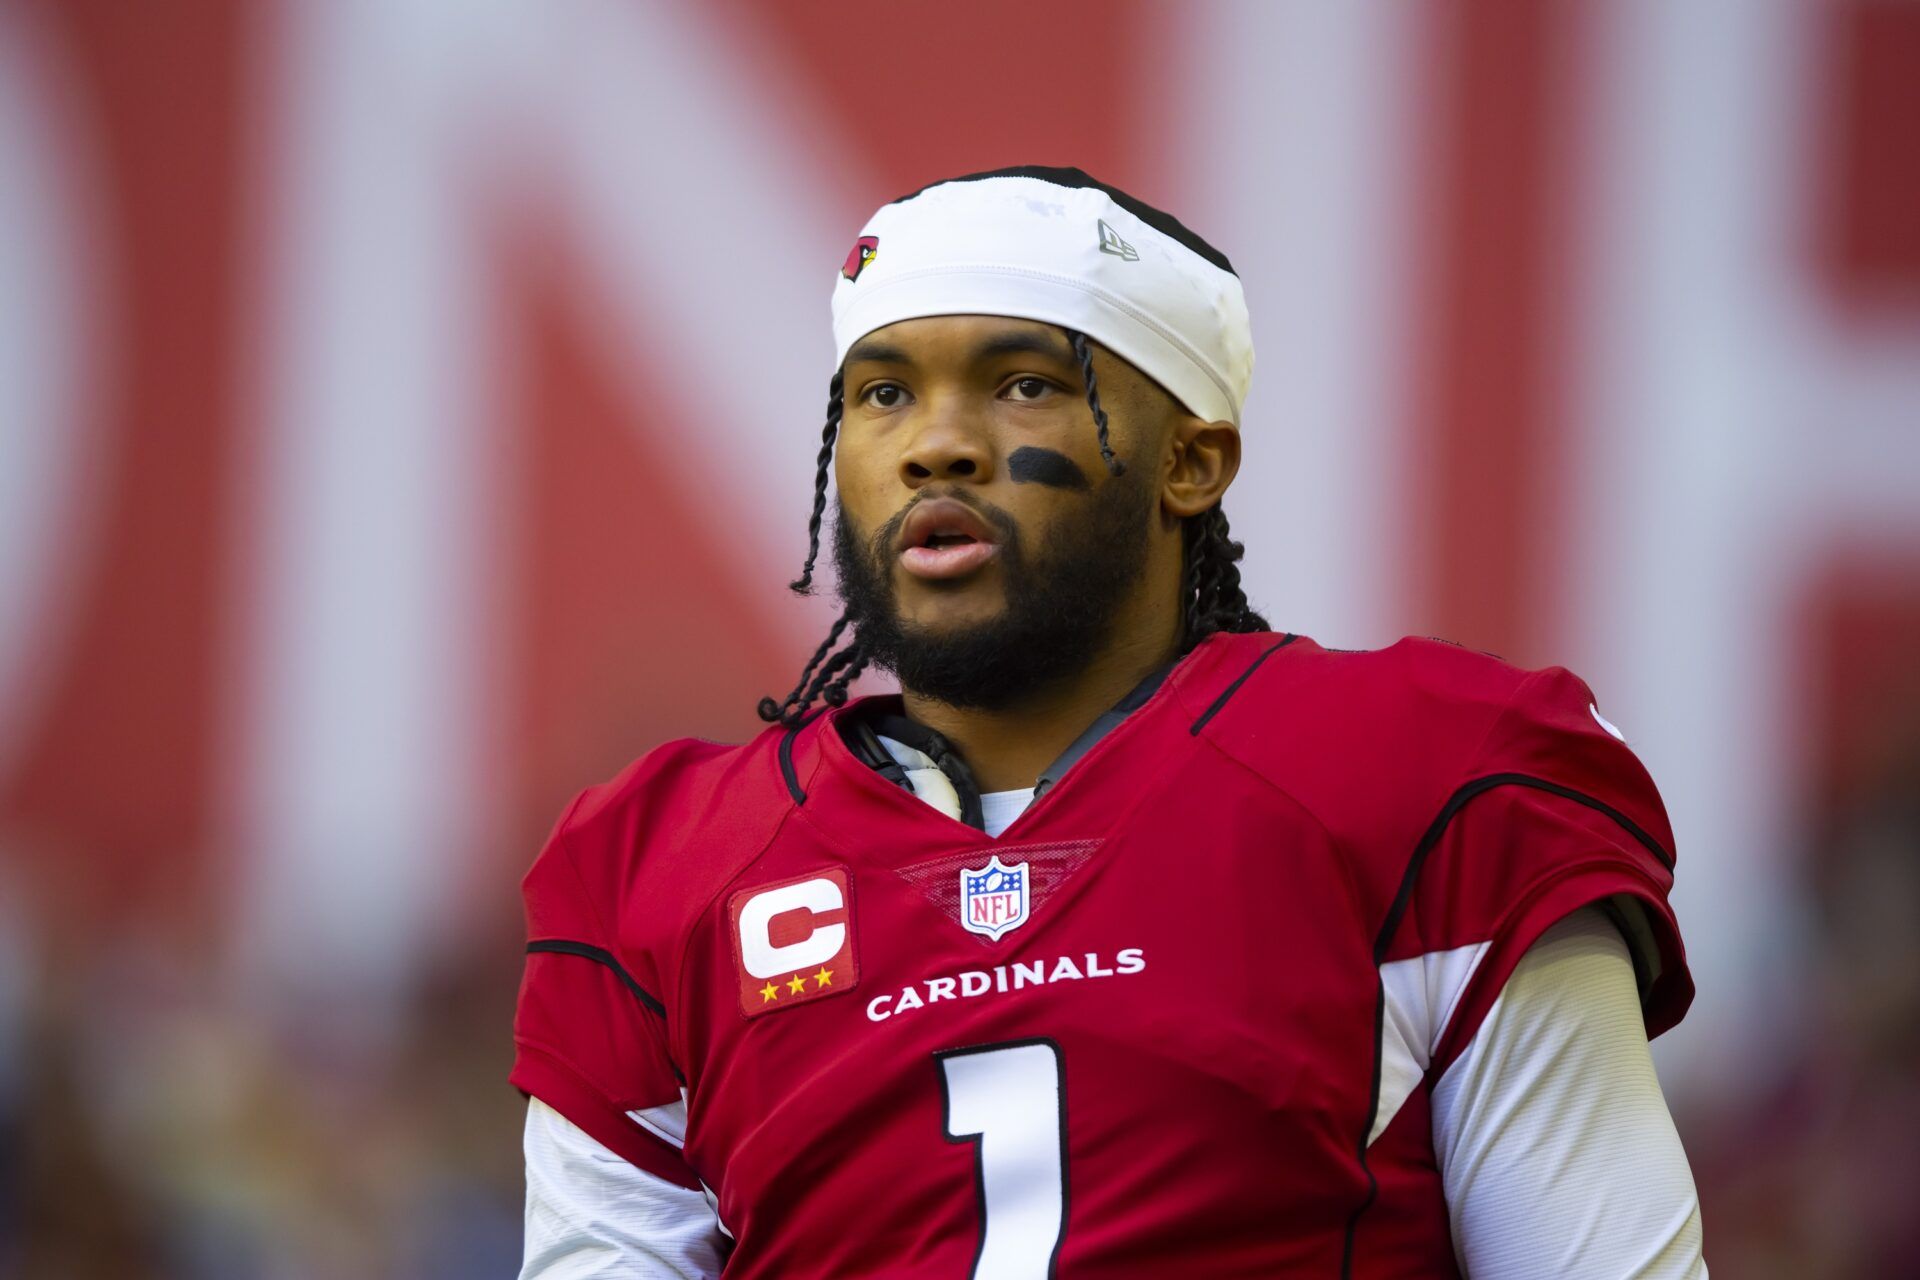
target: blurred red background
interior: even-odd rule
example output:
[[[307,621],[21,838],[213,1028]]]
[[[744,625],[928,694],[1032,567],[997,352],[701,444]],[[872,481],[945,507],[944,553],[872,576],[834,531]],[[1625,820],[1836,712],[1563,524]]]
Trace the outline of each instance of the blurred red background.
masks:
[[[1175,213],[1232,256],[1247,286],[1260,358],[1232,514],[1254,602],[1282,627],[1361,647],[1420,632],[1583,673],[1663,785],[1681,845],[1678,905],[1702,994],[1656,1054],[1702,1187],[1710,1263],[1741,1277],[1920,1275],[1920,1241],[1906,1214],[1920,1141],[1920,164],[1920,5],[1854,0],[1819,5],[1066,3],[540,6],[529,3],[15,0],[0,25],[0,1276],[423,1277],[509,1273],[518,1255],[518,1100],[504,1083],[519,944],[516,879],[564,799],[669,735],[746,736],[759,694],[783,689],[831,614],[781,589],[797,567],[831,354],[826,298],[846,247],[873,206],[939,177],[1011,163],[1075,164]]]

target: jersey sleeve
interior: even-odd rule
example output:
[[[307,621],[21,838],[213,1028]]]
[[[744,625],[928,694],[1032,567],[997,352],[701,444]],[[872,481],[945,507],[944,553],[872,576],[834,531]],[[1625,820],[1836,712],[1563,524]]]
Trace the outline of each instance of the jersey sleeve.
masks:
[[[593,870],[585,871],[564,817],[522,883],[529,942],[514,1024],[515,1058],[509,1080],[523,1093],[544,1102],[589,1135],[642,1170],[685,1188],[701,1185],[681,1154],[685,1128],[685,1095],[670,1056],[664,1004],[632,976],[603,920],[612,913],[619,878],[594,858]]]
[[[1526,1280],[1545,1275],[1577,1280],[1632,1276],[1647,1280],[1703,1280],[1701,1213],[1695,1183],[1651,1061],[1631,956],[1616,926],[1596,908],[1583,908],[1549,928],[1518,963],[1471,1042],[1432,1088],[1431,1137],[1461,1272],[1478,1280]]]
[[[583,1276],[618,1276],[625,1280],[714,1280],[722,1273],[727,1246],[713,1207],[702,1192],[674,1185],[645,1172],[606,1148],[536,1098],[528,1106],[524,1143],[527,1188],[522,1269],[518,1280],[576,1280]]]
[[[1468,1043],[1523,954],[1551,926],[1583,906],[1599,905],[1620,928],[1633,959],[1649,1036],[1678,1023],[1694,993],[1669,895],[1673,882],[1673,840],[1662,802],[1651,779],[1618,732],[1603,720],[1588,686],[1560,667],[1527,675],[1494,720],[1452,792],[1419,840],[1375,947],[1379,962],[1440,954],[1471,956],[1472,972],[1450,1009],[1440,1011],[1430,1071],[1442,1072]]]

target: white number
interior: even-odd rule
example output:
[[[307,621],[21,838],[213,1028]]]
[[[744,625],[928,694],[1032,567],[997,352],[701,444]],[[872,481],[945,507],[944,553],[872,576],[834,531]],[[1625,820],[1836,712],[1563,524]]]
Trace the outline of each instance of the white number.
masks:
[[[1045,1280],[1050,1277],[1064,1234],[1066,1215],[1066,1141],[1063,1098],[1063,1070],[1059,1050],[1051,1041],[1037,1040],[951,1050],[936,1054],[942,1073],[946,1137],[953,1142],[971,1142],[976,1146],[977,1183],[982,1201],[982,1239],[972,1276],[977,1280]]]

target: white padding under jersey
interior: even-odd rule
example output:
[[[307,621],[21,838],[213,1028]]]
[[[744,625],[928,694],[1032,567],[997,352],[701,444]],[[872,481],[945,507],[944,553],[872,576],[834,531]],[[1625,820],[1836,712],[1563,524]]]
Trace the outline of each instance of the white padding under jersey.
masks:
[[[983,827],[987,835],[996,839],[1002,834],[1033,800],[1035,788],[1029,788],[981,794]]]
[[[722,1238],[715,1212],[702,1192],[674,1185],[640,1169],[608,1149],[537,1098],[529,1103],[524,1141],[527,1181],[525,1244],[521,1280],[708,1280],[719,1275],[722,1263]]]
[[[1523,956],[1462,1055],[1444,1073],[1433,1090],[1432,1133],[1460,1267],[1473,1280],[1697,1280],[1706,1276],[1696,1188],[1651,1061],[1632,963],[1620,931],[1597,907],[1575,912],[1545,932]]]

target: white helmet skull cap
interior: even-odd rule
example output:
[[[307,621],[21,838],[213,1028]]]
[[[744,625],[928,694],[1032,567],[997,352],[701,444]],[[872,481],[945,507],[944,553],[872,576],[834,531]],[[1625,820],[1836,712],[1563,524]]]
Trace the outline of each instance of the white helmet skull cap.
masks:
[[[837,367],[860,337],[892,323],[927,316],[969,314],[1006,316],[1053,324],[1084,333],[1155,380],[1192,413],[1205,420],[1239,423],[1253,365],[1250,323],[1241,283],[1226,257],[1175,219],[1075,169],[1023,166],[945,180],[885,205],[869,219],[840,273],[831,299]]]

